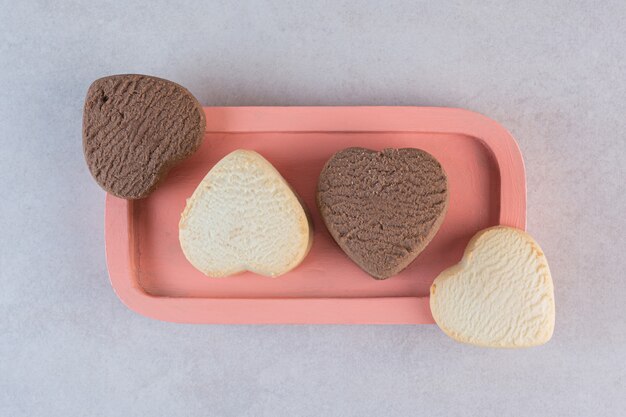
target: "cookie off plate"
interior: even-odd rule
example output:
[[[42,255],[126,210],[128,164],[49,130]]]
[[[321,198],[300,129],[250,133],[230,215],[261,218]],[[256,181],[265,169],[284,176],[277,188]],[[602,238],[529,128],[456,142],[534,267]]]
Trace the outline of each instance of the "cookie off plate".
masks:
[[[526,188],[523,161],[515,140],[503,127],[485,116],[461,109],[413,107],[207,107],[206,112],[206,132],[202,146],[193,156],[172,169],[160,187],[144,200],[126,200],[106,195],[106,253],[110,278],[117,295],[131,309],[146,316],[166,321],[190,323],[334,323],[357,324],[419,324],[434,323],[429,307],[429,286],[439,273],[460,260],[466,245],[476,232],[498,224],[525,229],[526,213]],[[436,236],[415,261],[400,273],[384,281],[374,280],[347,257],[330,236],[317,211],[315,196],[318,178],[325,163],[335,152],[350,147],[362,147],[377,150],[388,148],[419,148],[433,155],[442,165],[448,177],[449,195],[448,212]],[[310,210],[315,230],[312,249],[300,266],[280,277],[270,278],[247,272],[225,278],[211,279],[199,272],[186,260],[178,241],[178,225],[186,200],[213,165],[230,152],[241,148],[257,151],[274,165],[302,198]]]

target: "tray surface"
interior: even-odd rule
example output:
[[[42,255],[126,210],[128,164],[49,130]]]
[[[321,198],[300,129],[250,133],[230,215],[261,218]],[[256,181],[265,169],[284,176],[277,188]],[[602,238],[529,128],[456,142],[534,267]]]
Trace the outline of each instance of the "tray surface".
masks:
[[[438,273],[459,261],[467,241],[478,231],[498,223],[525,229],[525,177],[521,156],[513,138],[498,124],[483,116],[461,109],[405,107],[236,107],[230,108],[206,108],[207,128],[204,143],[197,153],[172,170],[158,189],[146,199],[131,202],[108,195],[106,205],[106,228],[107,260],[112,283],[118,295],[131,309],[148,316],[169,321],[203,323],[431,323],[432,319],[428,306],[429,286]],[[450,196],[448,213],[436,237],[412,264],[398,275],[384,281],[375,281],[349,260],[328,234],[315,205],[315,192],[318,176],[324,164],[334,152],[352,146],[360,146],[378,150],[388,147],[416,147],[429,152],[440,161],[448,176]],[[209,279],[193,268],[184,256],[178,242],[178,222],[186,200],[213,165],[228,153],[239,148],[251,149],[260,153],[276,167],[306,203],[312,215],[315,230],[312,250],[301,265],[289,273],[274,279],[247,273],[220,279]]]

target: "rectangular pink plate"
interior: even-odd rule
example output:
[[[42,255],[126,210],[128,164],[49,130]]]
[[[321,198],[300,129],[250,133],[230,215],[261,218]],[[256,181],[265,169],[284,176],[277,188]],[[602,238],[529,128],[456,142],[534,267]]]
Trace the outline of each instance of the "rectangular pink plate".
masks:
[[[158,189],[145,200],[129,201],[106,195],[106,252],[110,279],[119,298],[132,310],[155,319],[191,323],[283,323],[420,324],[433,322],[429,307],[429,286],[439,272],[459,261],[469,239],[479,230],[499,224],[525,229],[526,189],[523,161],[515,140],[503,127],[487,117],[462,109],[406,107],[206,107],[207,129],[203,145],[196,154],[173,169]],[[412,264],[400,274],[384,281],[375,281],[349,260],[328,234],[315,205],[316,182],[324,164],[336,151],[354,146],[374,149],[416,147],[431,153],[441,162],[448,176],[450,196],[448,213],[436,237]],[[186,200],[213,165],[228,153],[239,148],[255,150],[268,159],[297,191],[311,211],[315,230],[312,250],[301,265],[289,273],[277,278],[268,278],[248,273],[221,279],[207,278],[191,266],[180,249],[178,238],[178,222]]]

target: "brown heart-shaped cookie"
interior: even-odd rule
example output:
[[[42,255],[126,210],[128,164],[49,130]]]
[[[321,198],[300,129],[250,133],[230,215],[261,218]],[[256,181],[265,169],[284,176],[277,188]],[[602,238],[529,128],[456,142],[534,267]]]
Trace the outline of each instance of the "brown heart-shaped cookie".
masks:
[[[348,256],[375,279],[385,279],[398,273],[411,263],[433,238],[443,221],[447,209],[448,199],[447,177],[440,163],[428,153],[418,149],[386,149],[380,152],[362,148],[348,148],[337,153],[327,162],[320,175],[317,193],[317,202],[322,217],[331,235]]]
[[[94,178],[107,191],[119,197],[133,199],[145,197],[154,189],[172,166],[194,153],[201,145],[205,129],[205,115],[201,105],[188,90],[175,83],[151,76],[130,74],[110,76],[96,80],[89,88],[85,102],[83,120],[83,148],[87,164]]]

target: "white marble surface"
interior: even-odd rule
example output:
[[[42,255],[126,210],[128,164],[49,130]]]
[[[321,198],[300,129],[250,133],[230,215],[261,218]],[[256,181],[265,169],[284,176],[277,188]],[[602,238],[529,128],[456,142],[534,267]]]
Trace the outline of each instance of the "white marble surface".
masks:
[[[157,1],[126,2],[0,1],[0,283],[0,416],[9,416],[443,416],[626,416],[626,229],[625,225],[626,99],[626,4],[622,1],[494,2],[332,1],[251,1],[175,2]],[[123,307],[108,283],[103,246],[103,193],[89,176],[81,152],[81,117],[84,94],[91,81],[108,73],[145,72],[178,81],[188,87],[206,105],[335,105],[372,104],[457,106],[481,112],[503,123],[519,141],[528,171],[528,230],[542,245],[550,262],[556,288],[557,324],[553,340],[544,347],[518,351],[481,349],[453,343],[434,326],[205,326],[169,324],[144,318]]]

